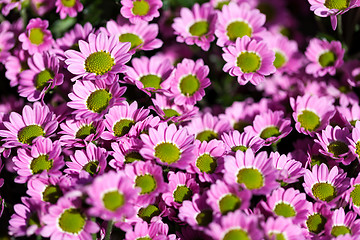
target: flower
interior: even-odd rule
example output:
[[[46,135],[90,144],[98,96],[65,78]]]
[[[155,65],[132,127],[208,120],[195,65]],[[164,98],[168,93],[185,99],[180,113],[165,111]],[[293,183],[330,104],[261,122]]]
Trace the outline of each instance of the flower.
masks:
[[[109,165],[113,168],[118,170],[123,169],[125,163],[131,163],[135,161],[142,161],[144,160],[142,156],[140,155],[139,150],[141,149],[142,145],[143,144],[141,140],[136,138],[123,138],[125,139],[121,139],[121,141],[117,142],[113,142],[112,141],[111,146],[113,150],[112,157],[113,155],[114,159],[110,160]]]
[[[234,153],[234,155],[236,151],[240,150],[244,152],[249,148],[250,148],[255,152],[256,152],[263,146],[263,142],[258,136],[253,134],[250,132],[246,132],[240,133],[239,131],[235,130],[227,133],[223,133],[223,134],[221,138],[224,143],[225,143],[226,151],[229,153]]]
[[[351,178],[350,181],[350,190],[349,188],[346,194],[346,198],[349,203],[349,204],[354,211],[358,214],[360,214],[360,174],[357,174],[359,175],[355,178]]]
[[[313,204],[310,202],[308,202],[309,206],[308,209],[307,218],[305,224],[307,232],[308,230],[308,235],[313,236],[321,235],[324,231],[326,222],[331,218],[332,214],[330,208],[330,206],[325,203],[321,202],[316,202]]]
[[[14,38],[14,33],[10,31],[11,25],[8,21],[3,21],[0,25],[0,62],[4,64],[7,62],[5,61],[10,55],[11,57],[10,50],[14,47],[15,43]]]
[[[79,23],[75,24],[74,28],[66,32],[62,38],[60,38],[56,39],[56,43],[58,47],[59,48],[64,51],[71,49],[78,50],[79,50],[78,40],[85,40],[88,38],[89,34],[94,32],[94,28],[92,27],[91,23],[88,22],[84,24],[84,26],[80,25]]]
[[[144,21],[148,22],[152,20],[152,19],[160,16],[158,9],[162,7],[162,5],[163,5],[161,0],[121,0],[122,7],[120,10],[121,15],[126,18],[130,20],[130,22],[134,24],[140,22],[140,21]]]
[[[67,16],[72,17],[76,17],[78,12],[80,12],[83,10],[83,6],[80,1],[81,0],[56,0],[55,4],[56,6],[56,12],[60,14],[60,18],[64,20]]]
[[[283,181],[281,182],[286,184],[290,183],[294,183],[297,182],[299,178],[303,176],[305,172],[304,168],[302,168],[302,163],[284,155],[281,155],[277,152],[271,152],[269,157],[272,161],[274,168],[278,169],[279,173],[279,175],[277,178],[278,181]]]
[[[167,239],[169,236],[169,239],[176,239],[170,236],[174,237],[174,235],[172,234],[168,235],[168,231],[169,229],[168,225],[159,220],[160,221],[153,222],[149,224],[145,222],[140,222],[136,223],[133,230],[126,231],[125,240],[149,239],[159,240],[162,239]]]
[[[291,222],[291,220],[287,218],[281,217],[276,218],[270,217],[269,217],[263,225],[264,231],[270,240],[271,239],[283,239],[300,240],[304,239],[304,235],[303,230],[297,225]]]
[[[355,127],[353,128],[352,129],[351,136],[350,136],[347,138],[350,143],[349,147],[353,154],[359,159],[360,159],[360,121],[356,121]]]
[[[357,214],[351,211],[347,211],[346,215],[344,210],[341,206],[340,208],[334,210],[333,214],[330,220],[326,223],[325,228],[326,233],[330,235],[330,233],[332,237],[337,237],[341,235],[349,234],[352,236],[358,236],[360,229],[360,222],[354,220],[357,218]]]

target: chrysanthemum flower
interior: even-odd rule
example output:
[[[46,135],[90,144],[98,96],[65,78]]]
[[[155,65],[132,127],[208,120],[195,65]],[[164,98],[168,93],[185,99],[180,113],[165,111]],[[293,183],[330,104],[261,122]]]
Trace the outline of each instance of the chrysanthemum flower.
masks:
[[[240,4],[238,3],[245,2],[242,0],[209,0],[210,4],[215,8],[213,9],[221,10],[222,10],[222,9],[225,5],[229,5],[231,2]]]
[[[8,56],[4,64],[6,69],[5,76],[9,81],[10,79],[10,86],[13,87],[17,86],[19,83],[19,73],[20,73],[24,70],[28,69],[27,63],[28,55],[25,51],[21,50],[17,56]]]
[[[78,81],[74,84],[73,88],[73,92],[69,93],[69,97],[72,101],[68,102],[67,104],[70,108],[77,109],[72,112],[75,116],[75,119],[89,118],[93,120],[97,120],[103,117],[107,113],[109,108],[115,105],[118,105],[125,99],[120,97],[126,92],[126,87],[120,87],[117,81],[115,81],[111,84],[106,84],[105,80],[99,80],[94,82],[92,81]]]
[[[310,62],[306,67],[306,73],[311,74],[316,77],[320,77],[324,76],[328,73],[333,76],[336,72],[336,69],[340,67],[343,63],[343,58],[345,50],[343,49],[340,41],[333,41],[329,42],[326,40],[322,40],[315,38],[309,41],[310,42],[306,50],[305,55]]]
[[[231,156],[224,156],[225,163],[224,178],[225,182],[231,185],[236,185],[241,186],[249,190],[254,194],[260,195],[261,194],[267,194],[278,187],[279,185],[276,181],[276,169],[272,167],[272,162],[268,160],[267,153],[265,152],[260,152],[255,156],[254,152],[250,149],[247,149],[245,153],[241,151],[237,151],[235,157]]]
[[[144,147],[140,150],[140,154],[146,159],[156,159],[157,163],[162,165],[174,167],[182,169],[186,169],[188,167],[188,163],[195,157],[192,152],[194,147],[193,143],[194,137],[188,134],[187,129],[183,128],[178,130],[175,124],[160,123],[157,128],[158,129],[152,128],[149,129],[149,135],[141,134],[141,139],[144,143]]]
[[[82,40],[86,41],[88,38],[89,34],[94,32],[94,28],[92,27],[91,23],[88,22],[84,24],[84,26],[80,25],[79,23],[75,24],[74,28],[66,32],[62,38],[60,38],[56,39],[56,44],[61,50],[65,51],[71,49],[75,50],[79,50],[78,40]]]
[[[208,51],[210,47],[210,43],[215,39],[214,35],[217,16],[212,6],[208,3],[203,4],[200,6],[197,2],[191,10],[185,7],[181,8],[180,13],[180,17],[174,19],[172,26],[175,31],[176,38],[177,42],[184,42],[188,45],[192,45],[195,44],[200,47],[205,51]]]
[[[309,232],[306,234],[310,236],[308,237],[320,235],[324,233],[325,227],[326,222],[331,218],[332,214],[330,209],[331,207],[325,203],[321,202],[315,202],[313,205],[312,202],[308,202],[309,205],[308,209],[307,218],[304,225],[305,226],[307,231]]]
[[[357,174],[359,175],[355,178],[351,178],[350,181],[350,189],[348,189],[346,196],[346,200],[348,201],[350,206],[356,213],[360,215],[360,174]]]
[[[15,43],[14,36],[14,34],[11,30],[10,32],[11,24],[7,21],[3,21],[0,25],[0,61],[1,63],[5,63],[5,61],[11,54],[10,55],[10,50],[14,47]]]
[[[250,148],[255,152],[257,152],[263,145],[263,140],[258,137],[257,135],[253,134],[250,132],[245,132],[241,133],[237,130],[233,130],[235,131],[224,133],[221,137],[222,140],[225,144],[226,152],[235,154],[236,150],[240,150],[244,152],[249,148]]]
[[[113,142],[112,141],[111,146],[113,150],[112,156],[115,158],[109,161],[109,165],[113,168],[118,170],[123,169],[125,163],[131,163],[137,161],[142,161],[144,160],[142,156],[141,156],[139,152],[143,144],[142,141],[136,138],[125,138],[118,142]]]
[[[328,235],[333,237],[337,237],[341,235],[349,234],[352,236],[358,236],[358,235],[360,231],[360,222],[355,220],[357,218],[357,214],[351,211],[349,211],[345,214],[344,208],[340,207],[334,211],[330,221],[327,222],[325,226],[325,230]]]
[[[5,16],[7,16],[10,12],[11,10],[16,8],[19,12],[21,9],[21,5],[24,0],[0,0],[0,4],[2,4],[2,6],[1,13]]]
[[[149,224],[146,222],[140,222],[136,223],[133,231],[132,229],[126,232],[125,239],[126,240],[152,239],[156,240],[167,239],[176,239],[174,235],[173,234],[169,235],[168,234],[169,229],[168,225],[159,220],[160,221],[153,222]]]
[[[302,163],[291,158],[285,155],[281,155],[277,152],[271,152],[269,157],[272,161],[274,168],[278,169],[279,173],[279,175],[277,178],[278,181],[281,181],[286,184],[291,183],[297,182],[299,178],[303,176],[305,172],[304,168],[302,168]]]
[[[67,16],[72,17],[76,17],[78,12],[80,12],[83,10],[83,6],[80,1],[81,0],[56,0],[55,4],[56,8],[56,12],[60,14],[60,18],[64,20]]]
[[[121,0],[122,7],[120,10],[121,15],[126,18],[130,20],[131,23],[137,23],[141,21],[145,21],[148,22],[152,20],[152,19],[160,16],[158,9],[162,7],[162,1],[160,0]]]
[[[252,8],[247,2],[243,1],[243,2],[239,4],[235,3],[231,3],[223,6],[221,12],[218,13],[218,25],[215,31],[216,36],[218,37],[217,44],[218,46],[223,47],[231,45],[235,43],[237,39],[246,36],[260,41],[263,37],[262,36],[266,29],[262,26],[265,24],[266,17],[257,9]]]
[[[354,60],[350,60],[346,61],[342,67],[343,71],[344,74],[343,79],[346,80],[351,87],[358,87],[360,84],[360,83],[358,80],[360,76],[360,61],[356,59],[352,59]]]
[[[282,217],[279,217],[275,218],[271,217],[267,219],[267,221],[263,224],[263,228],[265,233],[268,237],[268,239],[283,239],[300,240],[304,239],[303,232],[299,225],[294,224],[290,219]]]
[[[336,111],[333,105],[333,101],[327,97],[320,97],[313,95],[306,94],[306,95],[297,97],[296,100],[294,98],[290,98],[290,104],[294,112],[293,117],[295,121],[295,127],[298,132],[315,137],[315,133],[320,131],[324,129],[329,124],[330,120],[334,115]]]
[[[254,85],[261,83],[265,77],[277,71],[273,63],[275,59],[275,53],[269,49],[264,41],[259,42],[254,39],[250,39],[248,36],[244,36],[241,38],[237,38],[235,44],[227,47],[223,48],[224,54],[221,55],[226,62],[223,68],[223,71],[228,72],[232,76],[237,76],[237,79],[240,85],[245,85],[249,81]]]
[[[354,127],[359,120],[360,122],[360,105],[357,103],[356,103],[349,106],[337,106],[336,108],[337,112],[343,121],[347,128],[348,127],[350,129]]]
[[[87,203],[91,205],[90,209],[88,211],[89,214],[93,216],[97,216],[105,220],[120,220],[124,217],[130,217],[135,214],[135,210],[133,206],[136,202],[137,197],[140,189],[134,187],[129,178],[119,171],[118,173],[111,171],[101,175],[97,176],[92,183],[92,184],[87,187],[86,191],[88,195]]]
[[[55,5],[55,0],[31,0],[30,3],[31,10],[37,15],[41,17],[48,12],[54,9]]]
[[[32,55],[37,52],[43,52],[49,50],[52,46],[54,40],[53,40],[51,32],[47,29],[49,25],[48,21],[47,20],[43,20],[39,18],[35,18],[37,19],[31,19],[28,24],[26,28],[26,32],[19,35],[19,41],[22,42],[22,47],[23,49],[28,51],[30,55]]]
[[[348,137],[347,139],[348,139],[350,143],[349,147],[353,154],[359,159],[360,159],[360,121],[357,121],[354,128],[352,129],[351,136]]]
[[[66,58],[65,62],[68,66],[68,71],[75,75],[72,79],[73,81],[82,77],[85,80],[106,79],[111,83],[116,74],[124,72],[127,68],[123,65],[130,60],[131,56],[128,52],[130,48],[130,43],[119,43],[118,39],[114,36],[109,37],[104,33],[95,34],[89,33],[88,42],[79,39],[79,46],[80,52],[73,50],[67,50],[65,53]]]

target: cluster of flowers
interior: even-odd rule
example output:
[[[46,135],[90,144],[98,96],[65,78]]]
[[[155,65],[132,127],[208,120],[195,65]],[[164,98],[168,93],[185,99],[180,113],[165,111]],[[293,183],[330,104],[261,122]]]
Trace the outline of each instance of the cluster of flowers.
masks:
[[[314,38],[309,41],[304,54],[298,49],[298,43],[305,40],[295,29],[296,19],[292,18],[283,1],[259,0],[214,0],[188,8],[182,8],[169,29],[165,22],[171,17],[165,12],[158,23],[148,23],[160,15],[161,0],[121,0],[121,16],[96,30],[89,22],[83,26],[77,24],[61,38],[54,39],[47,20],[32,18],[25,27],[21,21],[13,23],[4,20],[0,25],[0,61],[5,67],[5,75],[11,87],[16,87],[21,98],[7,97],[0,105],[0,151],[5,162],[0,161],[0,170],[12,173],[17,184],[27,184],[20,203],[15,204],[8,228],[9,235],[16,237],[36,235],[52,239],[109,239],[113,227],[121,230],[126,240],[195,239],[235,240],[242,239],[360,239],[360,176],[359,172],[360,146],[360,111],[359,98],[353,90],[360,85],[360,60],[344,60],[345,51],[340,42]],[[264,95],[259,102],[251,98],[235,102],[223,111],[211,107],[200,110],[195,105],[204,98],[206,88],[210,86],[210,69],[201,58],[195,59],[185,45],[195,45],[216,55],[219,61],[225,60],[222,73],[237,77],[238,85],[252,85]],[[335,29],[337,16],[360,5],[356,0],[308,0],[315,15],[330,16]],[[49,1],[30,1],[45,12],[56,6],[61,18],[76,16],[84,8],[79,0],[65,0]],[[7,15],[14,8],[21,9],[23,1],[0,0],[3,15]],[[177,45],[168,45],[158,38],[159,25],[164,39],[176,35]],[[282,152],[277,150],[277,145],[292,140],[293,147]],[[164,49],[147,58],[143,51],[157,50],[164,45]],[[129,96],[126,86],[135,86],[136,95]],[[7,194],[2,194],[0,212],[4,209]],[[295,39],[284,36],[291,31]],[[280,13],[271,15],[271,10]],[[5,183],[1,178],[0,187]]]

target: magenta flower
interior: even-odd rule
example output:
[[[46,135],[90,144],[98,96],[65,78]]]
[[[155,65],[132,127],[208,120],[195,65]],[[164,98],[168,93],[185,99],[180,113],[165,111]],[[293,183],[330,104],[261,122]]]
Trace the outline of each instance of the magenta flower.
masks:
[[[301,227],[291,222],[291,220],[287,218],[281,217],[275,218],[271,217],[267,219],[266,223],[264,223],[263,228],[265,233],[268,237],[270,239],[279,239],[284,238],[282,239],[300,240],[304,239],[304,230],[300,228]]]
[[[349,147],[352,152],[357,158],[358,159],[360,159],[360,121],[357,121],[355,126],[352,130],[351,136],[350,136],[347,138],[350,143]]]
[[[10,86],[13,87],[17,86],[19,83],[19,73],[28,68],[27,66],[24,70],[22,66],[27,64],[26,60],[27,60],[29,56],[28,55],[24,50],[19,51],[19,56],[8,56],[4,64],[6,69],[5,76],[9,81],[10,79]]]
[[[246,132],[240,133],[239,131],[235,130],[235,131],[224,133],[221,138],[222,140],[225,144],[226,152],[235,154],[236,150],[240,150],[244,152],[249,148],[250,148],[255,152],[257,152],[263,145],[263,140],[262,140],[256,135],[250,132]]]
[[[109,166],[117,170],[119,170],[123,169],[125,163],[131,163],[135,161],[142,161],[144,160],[140,154],[139,152],[142,146],[142,141],[136,138],[125,138],[118,142],[113,142],[112,141],[111,146],[113,150],[112,156],[115,158],[111,160],[110,159]]]
[[[130,230],[126,232],[125,239],[128,240],[149,239],[155,240],[170,239],[176,239],[174,238],[168,238],[168,234],[169,226],[164,223],[160,220],[161,221],[153,222],[149,224],[145,222],[139,222],[135,224],[134,229],[135,230]]]
[[[76,17],[78,12],[80,12],[83,10],[83,6],[80,1],[81,0],[56,0],[55,4],[56,8],[56,12],[60,14],[60,18],[64,20],[67,16],[72,17]]]
[[[257,85],[263,81],[264,81],[265,77],[271,75],[269,74],[275,73],[276,69],[273,63],[275,59],[275,53],[268,48],[267,44],[263,41],[258,42],[254,39],[250,39],[248,36],[244,36],[241,38],[237,38],[235,44],[227,47],[223,48],[224,54],[223,52],[222,56],[226,63],[223,68],[223,71],[228,72],[232,76],[237,76],[237,79],[240,85],[245,85],[249,80],[253,85]]]
[[[122,7],[120,10],[121,15],[126,18],[130,20],[130,22],[134,24],[143,21],[149,22],[155,18],[156,18],[160,16],[158,9],[162,7],[162,5],[163,5],[161,0],[121,0]]]
[[[356,103],[349,106],[337,106],[336,109],[340,116],[343,121],[343,122],[349,129],[353,128],[360,119],[360,105],[357,103]]]
[[[359,216],[360,212],[360,197],[359,199],[360,193],[360,174],[357,174],[359,175],[355,178],[351,178],[350,181],[350,188],[346,193],[346,198],[349,203],[350,206]]]
[[[85,42],[88,38],[89,34],[94,32],[94,27],[93,29],[92,25],[88,22],[83,26],[79,24],[75,24],[74,28],[66,32],[62,38],[60,38],[56,39],[56,44],[61,50],[65,51],[71,49],[77,49],[79,48],[78,43],[79,40],[84,40]]]
[[[279,175],[277,178],[277,180],[287,184],[297,182],[299,178],[303,176],[305,172],[305,168],[302,168],[302,163],[291,158],[285,155],[281,155],[277,152],[271,152],[269,157],[272,161],[274,168],[275,168],[279,171]]]
[[[7,21],[3,21],[0,25],[0,62],[4,64],[7,62],[5,60],[10,56],[11,56],[10,50],[14,47],[15,43],[14,37],[14,33],[12,32],[11,31],[11,24]]]
[[[316,202],[313,204],[310,202],[308,202],[309,206],[308,209],[307,218],[304,225],[306,228],[308,237],[315,236],[313,237],[319,236],[323,234],[325,230],[325,225],[329,218],[330,219],[332,215],[331,208],[330,206],[323,202]]]
[[[332,216],[326,224],[325,227],[325,232],[329,235],[327,236],[337,237],[341,235],[345,235],[348,234],[352,236],[358,236],[358,235],[360,231],[360,222],[354,219],[358,218],[357,217],[357,214],[351,211],[349,211],[345,214],[344,208],[340,207],[334,211]]]
[[[2,4],[2,8],[1,11],[4,16],[7,16],[10,12],[11,10],[16,8],[19,12],[21,9],[21,3],[25,0],[15,0],[17,1],[11,0],[0,0],[0,4]]]

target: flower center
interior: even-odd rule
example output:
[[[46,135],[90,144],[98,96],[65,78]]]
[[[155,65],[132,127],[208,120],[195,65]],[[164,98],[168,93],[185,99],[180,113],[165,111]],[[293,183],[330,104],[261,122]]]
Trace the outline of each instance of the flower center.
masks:
[[[274,209],[274,213],[279,216],[282,216],[286,218],[295,216],[296,214],[296,213],[293,207],[289,204],[282,202],[276,205]]]
[[[277,69],[282,67],[287,61],[286,57],[285,56],[282,52],[278,51],[276,51],[275,54],[275,59],[273,63],[273,64]]]
[[[326,222],[326,218],[320,214],[319,213],[315,213],[315,214],[309,216],[306,222],[307,228],[308,226],[309,231],[317,234],[321,232],[324,228]]]
[[[185,200],[191,200],[191,198],[193,194],[192,190],[188,188],[189,187],[183,185],[179,185],[173,193],[174,201],[178,203],[182,203]]]
[[[131,163],[137,161],[143,161],[143,159],[141,155],[137,152],[131,152],[125,155],[125,163]]]
[[[241,21],[236,21],[229,24],[226,29],[227,31],[227,36],[230,38],[228,39],[234,42],[237,38],[240,38],[246,35],[247,36],[251,37],[252,35],[252,29],[249,25],[248,23]]]
[[[334,154],[335,157],[339,157],[339,156],[348,152],[349,150],[348,145],[341,141],[334,141],[328,145],[328,151],[333,154]]]
[[[287,238],[285,238],[285,236],[281,233],[277,233],[273,232],[269,234],[270,239],[277,240],[287,240]]]
[[[48,160],[49,156],[47,155],[40,155],[39,157],[35,158],[31,161],[30,168],[33,174],[37,174],[42,172],[44,170],[48,170],[52,168],[53,164],[53,160]]]
[[[100,89],[91,93],[87,99],[86,103],[88,109],[96,113],[100,113],[106,109],[107,108],[112,97],[112,95],[105,89]]]
[[[349,4],[349,0],[325,0],[325,4],[324,4],[328,9],[332,9],[343,10],[347,8],[348,8]]]
[[[101,169],[98,169],[99,161],[94,160],[96,161],[91,161],[86,164],[82,169],[89,173],[92,177],[93,176]]]
[[[223,1],[219,1],[216,6],[215,9],[221,10],[222,9],[224,5],[228,5],[230,2],[230,0],[227,0]]]
[[[276,10],[272,4],[266,3],[259,3],[257,7],[261,13],[266,15],[266,22],[270,22],[271,21],[275,18],[276,14]]]
[[[209,25],[207,21],[199,21],[190,26],[189,31],[192,36],[200,36],[198,37],[205,35],[209,30]]]
[[[21,129],[18,133],[18,138],[19,142],[26,144],[31,145],[33,140],[37,137],[40,136],[45,136],[45,134],[42,127],[34,124],[34,125],[25,126],[25,127]]]
[[[333,66],[336,60],[336,56],[332,51],[328,51],[324,53],[320,55],[320,56],[318,60],[321,66],[324,67]]]
[[[346,226],[342,226],[340,225],[338,226],[333,226],[332,230],[331,231],[331,235],[333,235],[335,237],[342,235],[349,234],[351,234],[351,230]]]
[[[260,135],[261,138],[266,140],[267,139],[271,137],[276,137],[280,135],[281,134],[278,127],[272,126],[270,127],[268,127],[263,130]]]
[[[197,222],[199,226],[206,226],[210,223],[212,222],[213,218],[212,210],[206,209],[208,210],[204,210],[197,214],[196,219]]]
[[[131,44],[130,50],[131,50],[139,46],[143,43],[143,41],[138,35],[131,33],[124,33],[119,36],[119,41],[122,42],[130,42]]]
[[[248,236],[247,232],[241,229],[233,229],[235,230],[230,230],[230,231],[226,233],[223,239],[224,240],[250,240],[249,236]]]
[[[300,122],[302,128],[309,131],[315,131],[320,125],[320,119],[318,115],[311,111],[307,110],[303,110],[302,113],[303,114],[298,115],[298,122]]]
[[[135,186],[141,188],[141,193],[139,194],[148,194],[152,192],[156,189],[157,185],[157,184],[154,178],[151,174],[145,174],[147,175],[138,176],[136,177],[135,182]]]
[[[45,35],[41,28],[32,28],[30,31],[29,35],[29,39],[31,43],[35,45],[39,45],[43,43],[44,41],[44,35]]]
[[[149,204],[146,208],[141,208],[138,213],[138,216],[144,220],[145,221],[149,223],[154,216],[156,216],[160,215],[161,211],[160,210],[157,206]]]
[[[132,10],[133,14],[139,16],[143,16],[147,15],[150,9],[150,6],[148,2],[144,0],[139,0],[141,1],[135,1],[133,2],[133,6]]]
[[[161,77],[160,77],[156,75],[151,74],[140,77],[140,81],[143,83],[144,87],[145,88],[149,88],[160,89],[160,84],[162,80]]]
[[[89,125],[85,125],[80,128],[76,133],[75,137],[79,139],[84,139],[91,134],[95,134],[96,132],[96,131],[95,127],[91,124]]]
[[[131,128],[135,123],[133,120],[127,119],[122,119],[116,123],[113,128],[114,134],[115,136],[119,137],[123,136],[129,132]]]
[[[351,199],[352,197],[352,201],[354,205],[359,207],[360,205],[360,184],[357,184],[353,187],[355,187],[353,191],[350,194]]]
[[[42,193],[42,195],[43,201],[53,203],[51,204],[55,204],[60,197],[63,196],[63,193],[58,185],[48,185]]]
[[[241,201],[236,195],[232,194],[228,194],[222,198],[221,199],[219,202],[219,204],[220,212],[223,214],[221,215],[225,215],[229,212],[233,212],[238,209],[241,205]]]
[[[251,168],[244,168],[240,170],[239,171],[237,175],[237,182],[240,184],[245,184],[246,188],[250,190],[256,189],[260,189],[264,184],[264,179],[262,175],[257,169]]]
[[[315,198],[317,198],[323,201],[329,202],[329,201],[333,200],[336,196],[336,191],[335,187],[328,183],[316,183],[312,188],[312,192]]]
[[[248,73],[255,72],[259,69],[261,64],[261,60],[259,56],[255,53],[251,52],[243,52],[238,56],[237,61],[237,65],[241,70],[244,73]]]
[[[189,74],[181,79],[179,85],[181,93],[186,96],[191,96],[195,94],[198,90],[200,87],[200,82],[198,78],[196,76]]]
[[[102,75],[106,73],[111,70],[114,65],[115,65],[114,58],[112,58],[110,54],[104,51],[98,51],[100,52],[95,52],[89,55],[85,61],[85,68],[86,72],[93,73],[97,75]]]
[[[359,140],[356,144],[356,148],[355,152],[360,158],[360,142]]]
[[[235,152],[239,150],[243,152],[244,152],[249,148],[245,146],[235,146],[230,149],[234,152]]]
[[[155,157],[159,158],[161,161],[166,163],[171,164],[179,160],[181,155],[181,153],[178,147],[174,144],[165,142],[160,144],[155,147]]]
[[[137,238],[136,240],[153,240],[149,237],[139,237],[141,238]]]
[[[212,140],[212,139],[216,139],[218,138],[218,134],[211,130],[207,130],[203,131],[197,134],[196,139],[200,140],[201,142],[205,141],[208,142]]]
[[[36,75],[35,80],[35,86],[37,90],[41,91],[46,85],[49,80],[54,78],[54,73],[49,69],[45,69]]]
[[[86,220],[85,216],[81,213],[79,209],[71,208],[70,209],[66,209],[60,216],[58,222],[59,225],[62,230],[62,231],[74,234],[77,234],[81,232],[85,226]]]
[[[125,201],[124,195],[119,192],[118,190],[113,190],[115,191],[112,191],[105,193],[102,199],[104,206],[107,209],[114,212],[115,211],[124,205]]]
[[[200,156],[199,156],[196,162],[196,165],[201,172],[204,172],[210,174],[214,172],[216,170],[217,166],[217,162],[215,158],[210,156],[209,154],[204,154]]]
[[[70,8],[74,7],[74,6],[76,2],[76,0],[61,0],[61,2],[65,7],[69,7]]]
[[[176,110],[172,109],[163,109],[164,115],[165,113],[164,118],[166,118],[166,119],[171,117],[180,116],[180,115]]]

